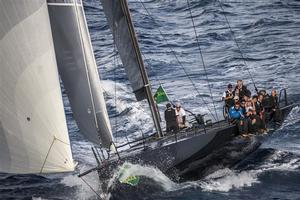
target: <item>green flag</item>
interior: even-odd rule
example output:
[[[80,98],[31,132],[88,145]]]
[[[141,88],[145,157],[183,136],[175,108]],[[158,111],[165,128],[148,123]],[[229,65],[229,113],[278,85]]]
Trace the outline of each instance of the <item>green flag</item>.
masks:
[[[138,176],[129,176],[124,180],[119,180],[121,183],[126,184],[133,186],[134,186],[138,185],[139,181],[140,180]]]
[[[157,104],[167,101],[169,101],[168,97],[162,86],[159,86],[159,87],[154,95],[154,98]]]
[[[134,186],[138,185],[140,179],[139,176],[136,176],[130,173],[130,165],[129,165],[125,163],[125,164],[122,165],[118,173],[119,173],[118,176],[119,182],[124,184],[128,184],[129,185]]]

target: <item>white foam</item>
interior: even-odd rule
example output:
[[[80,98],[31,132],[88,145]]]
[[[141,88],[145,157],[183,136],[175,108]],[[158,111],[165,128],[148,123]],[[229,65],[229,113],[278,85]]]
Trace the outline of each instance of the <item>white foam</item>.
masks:
[[[293,108],[283,123],[280,129],[278,130],[281,130],[287,127],[287,126],[291,126],[295,124],[300,122],[300,107],[298,106],[297,106]]]
[[[32,197],[32,200],[49,200],[41,197]]]
[[[115,118],[111,120],[112,124],[115,128],[114,132],[129,132],[129,138],[136,137],[141,137],[141,130],[143,133],[152,132],[153,126],[150,112],[144,108],[149,108],[146,101],[137,102],[131,90],[124,84],[120,83],[116,83],[112,81],[106,80],[108,81],[102,81],[102,85],[108,97],[107,104],[114,108],[116,113],[120,114],[123,112],[128,112],[123,116],[114,116],[118,119],[116,120],[118,124],[114,124]],[[129,130],[135,130],[131,132]],[[117,143],[121,143],[118,140]]]
[[[72,197],[75,199],[96,199],[100,194],[101,198],[107,198],[107,195],[101,191],[98,176],[96,172],[92,172],[92,173],[83,177],[83,178],[90,186],[90,187],[80,178],[76,175],[69,175],[64,177],[61,182],[63,184],[70,187],[76,187],[76,192]],[[96,195],[93,191],[94,189],[97,193]],[[91,186],[93,189],[93,190],[90,188]]]
[[[284,162],[285,157],[286,153],[281,151],[277,151],[273,154],[267,159],[265,161],[262,165],[257,166],[256,169],[240,171],[226,168],[218,170],[207,176],[204,179],[196,181],[180,183],[174,183],[165,175],[158,169],[154,167],[137,165],[129,163],[124,163],[127,167],[126,171],[121,175],[124,177],[120,177],[117,170],[115,174],[113,178],[110,183],[111,186],[119,179],[125,178],[132,175],[139,176],[143,176],[147,177],[151,179],[161,186],[166,191],[171,191],[182,190],[188,188],[200,188],[205,191],[229,192],[234,189],[241,189],[245,187],[250,187],[254,185],[260,183],[259,178],[261,175],[269,171],[293,171],[299,169],[300,165],[300,161],[296,158],[288,160]],[[122,166],[119,170],[125,166]]]
[[[258,174],[254,171],[247,171],[237,172],[226,168],[217,171],[210,175],[206,177],[204,181],[200,181],[199,184],[201,188],[205,191],[216,191],[227,192],[235,188],[240,188],[252,186],[255,183],[259,183],[258,178]]]
[[[154,167],[150,166],[144,166],[136,164],[132,164],[127,162],[125,162],[122,166],[121,165],[115,173],[112,179],[110,180],[109,187],[113,187],[114,183],[120,179],[120,180],[125,179],[130,176],[143,176],[151,179],[161,186],[166,191],[176,190],[178,188],[178,184],[177,184],[173,182],[164,174],[158,169]],[[120,171],[121,169],[123,173],[120,176]],[[126,168],[126,170],[122,169]]]

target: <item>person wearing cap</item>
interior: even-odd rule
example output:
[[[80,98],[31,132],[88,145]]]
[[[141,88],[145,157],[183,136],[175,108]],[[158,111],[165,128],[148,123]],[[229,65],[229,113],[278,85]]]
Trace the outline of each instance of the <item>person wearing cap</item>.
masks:
[[[178,126],[180,128],[185,128],[187,127],[186,122],[186,114],[184,109],[182,108],[180,103],[177,103],[176,106],[176,110],[175,108],[177,120]]]
[[[240,103],[238,102],[236,102],[229,110],[229,117],[231,120],[231,122],[237,124],[239,131],[240,134],[245,135],[243,134],[248,134],[248,119],[247,121],[243,113],[243,109],[240,107]]]
[[[167,133],[172,132],[174,132],[178,130],[178,126],[177,121],[176,112],[174,108],[172,107],[171,103],[167,103],[166,105],[166,109],[164,113],[164,115],[166,123],[166,131]]]
[[[228,109],[232,106],[234,105],[234,97],[233,88],[232,84],[228,84],[227,89],[223,94],[222,99],[224,102],[225,100],[225,105],[227,109],[227,113],[228,111]]]

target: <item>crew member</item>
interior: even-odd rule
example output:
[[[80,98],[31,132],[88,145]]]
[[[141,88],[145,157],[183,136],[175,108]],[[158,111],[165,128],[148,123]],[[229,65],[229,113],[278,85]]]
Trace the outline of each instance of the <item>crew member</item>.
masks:
[[[240,100],[244,98],[245,95],[249,97],[251,96],[251,92],[249,91],[245,85],[243,85],[243,81],[241,80],[237,80],[237,84],[235,88],[234,92],[237,96],[238,93],[239,97]]]
[[[176,112],[178,127],[181,128],[185,128],[187,127],[186,120],[186,114],[184,110],[181,106],[180,103],[177,103],[176,106]]]
[[[260,130],[261,132],[265,132],[267,131],[266,124],[265,109],[263,105],[264,97],[264,96],[261,92],[258,96],[258,99],[255,106],[256,108],[256,112],[260,117],[261,121],[261,125]]]
[[[227,89],[223,94],[222,99],[224,101],[225,101],[226,112],[228,112],[229,108],[233,106],[234,104],[234,97],[233,88],[232,84],[228,84]]]
[[[246,120],[244,114],[243,116],[243,111],[238,102],[236,102],[229,110],[229,116],[233,123],[237,124],[239,131],[239,133],[243,135],[248,133],[248,121]]]
[[[172,107],[171,103],[167,103],[166,105],[166,109],[164,113],[164,115],[166,123],[166,129],[167,133],[170,132],[174,132],[178,130],[178,126],[177,121],[176,112],[174,108]]]
[[[281,110],[279,109],[279,105],[277,93],[275,89],[273,88],[271,92],[270,100],[271,112],[271,119],[276,122],[280,122],[281,120]]]

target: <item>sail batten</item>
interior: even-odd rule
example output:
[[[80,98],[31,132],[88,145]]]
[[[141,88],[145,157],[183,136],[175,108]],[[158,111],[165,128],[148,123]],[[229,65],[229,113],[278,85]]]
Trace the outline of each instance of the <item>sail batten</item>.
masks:
[[[24,0],[0,0],[0,67],[0,167],[0,171],[8,173],[44,173],[73,171],[74,167],[62,99],[51,31],[47,5],[45,0],[26,1]],[[53,138],[57,138],[57,142],[53,142]]]
[[[71,106],[73,114],[81,133],[86,136],[87,139],[97,145],[101,144],[102,147],[109,148],[112,142],[112,133],[102,90],[96,63],[89,35],[81,0],[79,2],[71,0],[64,2],[72,4],[62,6],[60,2],[57,4],[50,0],[48,0],[48,5],[53,36],[55,49],[59,72]]]

